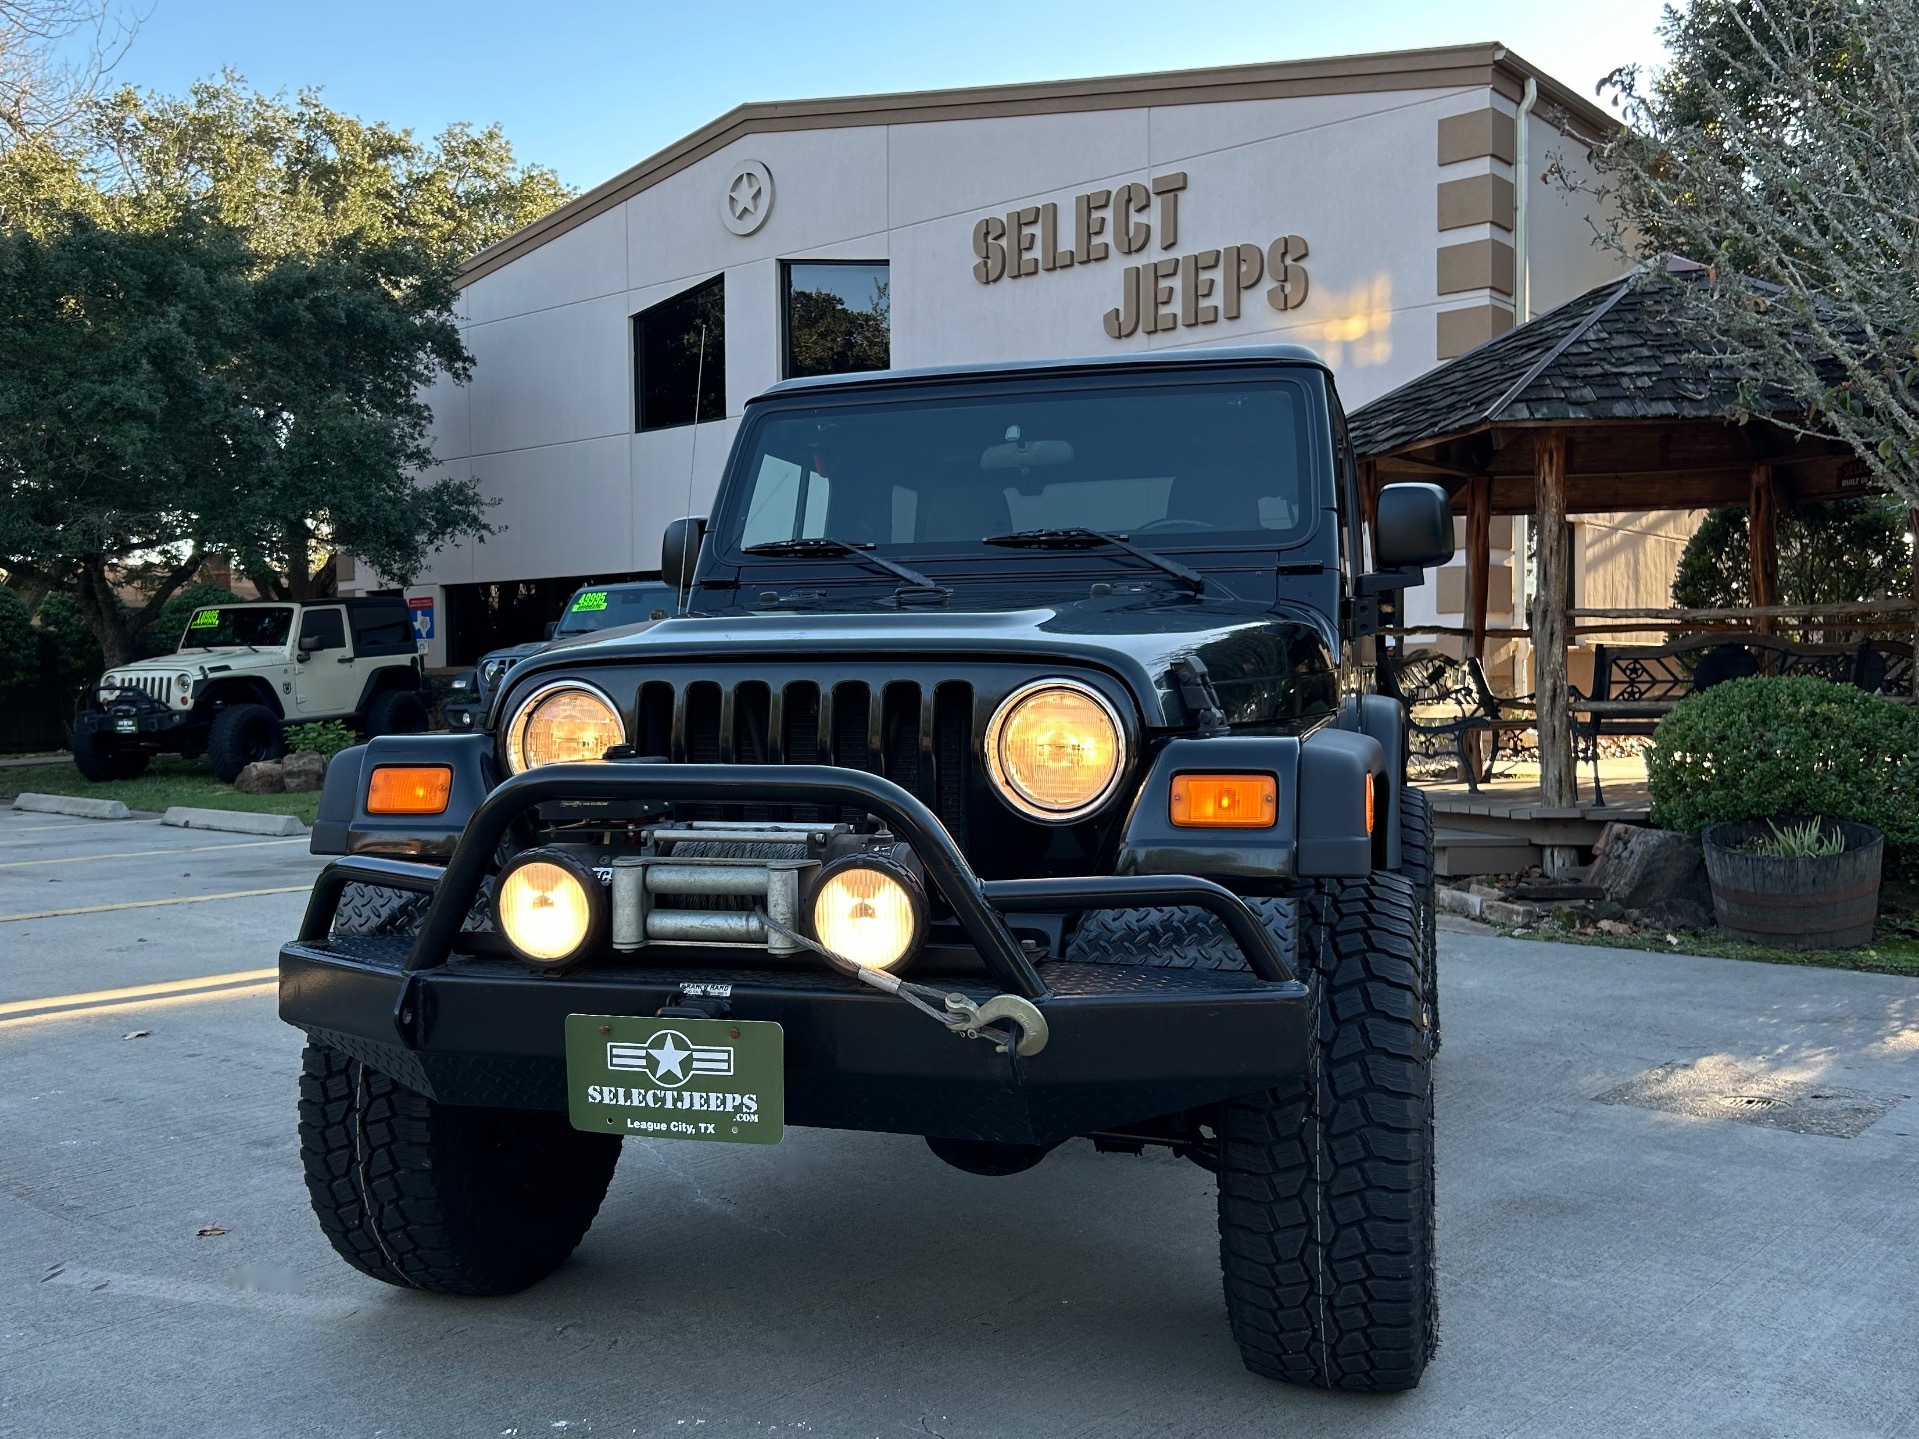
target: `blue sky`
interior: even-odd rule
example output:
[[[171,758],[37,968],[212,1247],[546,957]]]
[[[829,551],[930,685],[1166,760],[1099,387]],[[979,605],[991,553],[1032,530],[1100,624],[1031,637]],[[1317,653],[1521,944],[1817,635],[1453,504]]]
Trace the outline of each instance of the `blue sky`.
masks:
[[[1275,4],[973,0],[961,5],[809,0],[612,5],[532,0],[346,0],[292,5],[282,0],[132,0],[147,16],[117,73],[126,82],[171,93],[229,66],[263,91],[318,85],[335,107],[428,133],[456,120],[502,123],[521,157],[551,165],[573,186],[589,188],[741,102],[1006,82],[1240,63],[1497,40],[1587,95],[1601,75],[1620,63],[1657,61],[1660,0],[1594,0],[1582,5],[1494,0],[1346,0]]]

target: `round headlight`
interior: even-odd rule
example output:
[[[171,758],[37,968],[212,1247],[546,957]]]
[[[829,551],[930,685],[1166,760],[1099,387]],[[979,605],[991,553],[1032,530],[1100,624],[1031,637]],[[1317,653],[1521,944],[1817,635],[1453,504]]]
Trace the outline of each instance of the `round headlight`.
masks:
[[[557,850],[531,850],[520,853],[502,870],[495,889],[494,907],[498,928],[522,959],[549,967],[561,967],[581,957],[604,924],[606,897],[597,877],[574,857]]]
[[[178,687],[183,691],[191,688],[193,681],[193,675],[183,672],[176,675],[176,682]]]
[[[811,909],[815,936],[823,947],[863,968],[890,969],[905,959],[917,944],[924,919],[925,901],[916,879],[908,870],[867,855],[838,861],[826,868],[815,887]]]
[[[1057,822],[1079,819],[1097,809],[1111,797],[1125,765],[1125,738],[1118,714],[1105,698],[1084,685],[1064,680],[1044,680],[1021,688],[1004,700],[992,717],[985,735],[985,760],[997,791],[1011,807],[1032,817]]]
[[[604,694],[575,682],[561,682],[536,690],[518,708],[507,730],[506,761],[514,774],[553,763],[601,760],[608,748],[624,743],[626,738],[618,710]]]

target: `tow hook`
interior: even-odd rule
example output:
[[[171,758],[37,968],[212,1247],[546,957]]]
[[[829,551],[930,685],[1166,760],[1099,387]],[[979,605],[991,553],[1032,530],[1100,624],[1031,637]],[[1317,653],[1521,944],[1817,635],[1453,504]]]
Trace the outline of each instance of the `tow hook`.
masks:
[[[963,994],[949,992],[944,999],[945,1010],[961,1022],[955,1026],[955,1032],[970,1038],[994,1039],[997,1052],[1008,1053],[1008,1036],[1002,1031],[991,1031],[986,1027],[1000,1020],[1011,1021],[1018,1029],[1018,1038],[1012,1049],[1017,1056],[1026,1057],[1039,1053],[1047,1044],[1050,1034],[1042,1010],[1023,997],[1002,993],[979,1005]]]
[[[863,967],[776,921],[763,911],[754,912],[766,929],[795,946],[816,953],[842,972],[913,1006],[961,1037],[992,1040],[997,1052],[1029,1057],[1042,1051],[1050,1038],[1047,1022],[1041,1010],[1025,998],[1001,992],[980,1004],[962,993],[944,993],[897,977],[883,970]],[[1013,1025],[1013,1031],[988,1027],[1001,1023]]]

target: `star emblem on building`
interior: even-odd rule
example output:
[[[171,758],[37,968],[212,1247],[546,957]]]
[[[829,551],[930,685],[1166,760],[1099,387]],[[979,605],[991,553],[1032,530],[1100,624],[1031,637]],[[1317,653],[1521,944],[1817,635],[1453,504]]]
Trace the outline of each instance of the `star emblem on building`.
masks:
[[[728,204],[734,219],[743,221],[751,218],[757,211],[763,197],[763,187],[757,175],[747,170],[737,176],[728,191]]]

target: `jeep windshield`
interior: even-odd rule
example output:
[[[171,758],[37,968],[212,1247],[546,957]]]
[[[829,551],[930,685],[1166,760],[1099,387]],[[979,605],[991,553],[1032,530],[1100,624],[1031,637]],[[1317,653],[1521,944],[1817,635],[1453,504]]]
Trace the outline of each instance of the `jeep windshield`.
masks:
[[[555,638],[581,634],[622,626],[646,623],[661,609],[671,616],[676,602],[672,588],[662,584],[647,584],[623,587],[615,585],[585,588],[575,593],[554,631]]]
[[[1149,550],[1273,549],[1304,537],[1316,510],[1305,391],[1288,381],[1245,381],[1169,386],[1112,386],[983,395],[931,390],[871,401],[767,409],[742,446],[730,505],[717,524],[731,553],[806,554],[794,541],[827,540],[895,556],[1010,556],[1048,546],[988,546],[987,539],[1061,532],[1115,536]]]
[[[250,606],[243,608],[205,608],[196,610],[190,619],[180,644],[180,649],[246,646],[258,648],[277,648],[285,645],[292,626],[293,610],[291,606]]]

